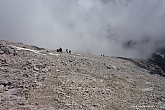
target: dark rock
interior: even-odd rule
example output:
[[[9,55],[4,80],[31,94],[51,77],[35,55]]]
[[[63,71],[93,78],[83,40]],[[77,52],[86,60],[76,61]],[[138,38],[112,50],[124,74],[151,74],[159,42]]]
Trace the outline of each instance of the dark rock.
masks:
[[[24,73],[26,74],[23,74],[23,77],[29,77],[28,74]]]
[[[111,69],[111,66],[109,65],[106,67],[109,69]]]
[[[152,55],[150,59],[149,57],[149,61],[153,63],[154,65],[158,65],[155,67],[158,67],[153,70],[156,70],[151,73],[155,73],[165,77],[165,48],[163,48],[158,50],[153,54]]]
[[[105,65],[107,69],[112,69],[111,65],[103,63],[105,64],[103,65]]]
[[[74,62],[71,60],[69,60],[69,62]]]
[[[9,46],[5,46],[1,44],[0,47],[0,53],[3,54],[13,54],[14,56],[17,55],[16,50],[13,48]]]
[[[9,86],[13,85],[12,84],[9,80],[9,82],[7,81],[5,81],[0,84],[4,86],[4,87]]]
[[[41,48],[36,46],[32,46],[33,49],[38,50],[44,50],[44,48]]]
[[[147,70],[150,71],[151,74],[159,74],[161,76],[165,77],[165,66],[164,62],[160,62],[156,59],[158,58],[152,58],[152,57],[148,59],[139,59],[131,58],[133,59],[129,58],[117,57],[118,58],[129,61],[133,63],[137,66],[139,67]]]

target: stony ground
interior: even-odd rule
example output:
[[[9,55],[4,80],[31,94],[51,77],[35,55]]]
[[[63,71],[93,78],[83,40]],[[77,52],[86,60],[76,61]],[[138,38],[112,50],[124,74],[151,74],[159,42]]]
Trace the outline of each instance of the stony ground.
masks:
[[[6,41],[1,40],[0,43],[0,110],[165,110],[165,77],[155,74],[150,74],[150,71],[146,69],[141,67],[130,61],[123,58],[109,57],[103,57],[99,56],[78,54],[58,53],[52,50],[45,49],[34,46],[23,45],[22,43],[13,43]]]

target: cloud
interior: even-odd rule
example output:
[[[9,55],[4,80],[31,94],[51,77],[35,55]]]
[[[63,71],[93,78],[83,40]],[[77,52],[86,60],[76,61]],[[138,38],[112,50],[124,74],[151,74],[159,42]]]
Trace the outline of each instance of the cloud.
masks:
[[[46,0],[48,1],[42,0],[11,0],[13,1],[5,0],[0,0],[0,38],[14,41],[28,43],[36,45],[54,49],[60,46],[64,48],[68,48],[75,52],[84,52],[96,54],[104,54],[112,56],[138,57],[142,58],[150,56],[156,49],[160,48],[165,47],[165,21],[165,0]]]

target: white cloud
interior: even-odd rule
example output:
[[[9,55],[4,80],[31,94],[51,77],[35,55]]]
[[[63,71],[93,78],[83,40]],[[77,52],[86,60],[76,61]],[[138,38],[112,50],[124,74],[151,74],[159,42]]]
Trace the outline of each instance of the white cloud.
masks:
[[[165,30],[165,21],[164,23],[165,15],[165,0],[46,0],[48,1],[42,0],[11,0],[13,1],[5,0],[0,0],[0,34],[1,38],[5,39],[30,43],[49,48],[58,48],[60,45],[64,48],[69,48],[75,51],[79,51],[88,52],[96,54],[105,54],[118,56],[137,57],[144,57],[148,56],[158,48],[165,46]],[[136,42],[133,47],[128,49],[124,49],[122,45],[129,41]]]

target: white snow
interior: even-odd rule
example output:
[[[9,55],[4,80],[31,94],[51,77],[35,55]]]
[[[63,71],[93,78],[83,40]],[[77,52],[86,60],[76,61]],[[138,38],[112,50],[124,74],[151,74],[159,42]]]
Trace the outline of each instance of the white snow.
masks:
[[[19,47],[11,45],[8,46],[18,49],[16,50],[23,50],[33,52],[37,54],[46,55],[48,54],[46,54],[40,53],[43,51],[39,51],[31,49]],[[59,56],[60,54],[51,53],[47,53],[50,55]]]
[[[9,45],[12,47],[17,49],[18,50],[22,50],[29,51],[33,52],[37,54],[45,55],[47,54],[40,53],[41,51],[34,50],[26,48],[16,47],[18,46]]]
[[[60,54],[48,53],[48,54],[52,55],[59,56]]]
[[[153,91],[155,89],[152,87],[148,87],[150,88],[145,88],[141,90],[143,91]]]

